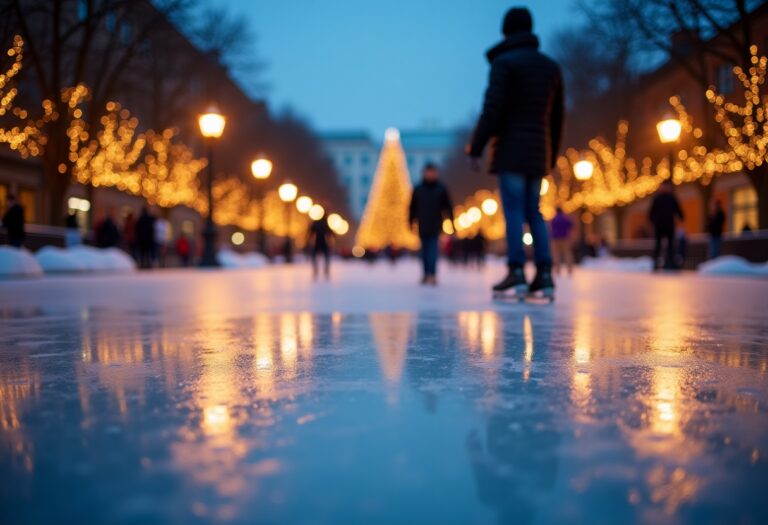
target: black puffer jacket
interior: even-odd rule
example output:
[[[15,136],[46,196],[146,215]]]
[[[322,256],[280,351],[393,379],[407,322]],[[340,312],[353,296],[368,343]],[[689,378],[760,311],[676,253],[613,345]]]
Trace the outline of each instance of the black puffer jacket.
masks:
[[[480,157],[487,143],[491,142],[492,152],[491,173],[508,172],[520,173],[532,178],[544,177],[554,165],[560,143],[563,119],[563,83],[559,65],[538,51],[539,43],[536,36],[527,32],[512,33],[507,39],[488,51],[487,56],[491,64],[490,78],[484,101],[483,111],[468,149],[471,157]]]
[[[442,231],[442,223],[445,217],[453,221],[452,203],[447,189],[440,181],[428,182],[424,181],[414,188],[409,209],[409,224],[418,223],[420,237],[429,237],[437,235]]]

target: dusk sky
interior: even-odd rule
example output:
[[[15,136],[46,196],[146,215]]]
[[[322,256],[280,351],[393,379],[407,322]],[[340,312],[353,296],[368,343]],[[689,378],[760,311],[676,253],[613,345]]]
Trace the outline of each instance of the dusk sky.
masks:
[[[505,0],[331,0],[209,0],[214,4],[227,6],[248,19],[258,38],[256,49],[267,65],[263,80],[269,84],[267,98],[273,111],[289,106],[305,118],[316,130],[367,129],[379,137],[387,126],[406,128],[430,126],[448,127],[467,123],[479,108],[488,70],[483,52],[501,38],[500,30],[502,15],[512,5],[527,5],[534,15],[534,30],[540,37],[546,51],[556,30],[573,23],[573,0],[543,0],[520,2]]]

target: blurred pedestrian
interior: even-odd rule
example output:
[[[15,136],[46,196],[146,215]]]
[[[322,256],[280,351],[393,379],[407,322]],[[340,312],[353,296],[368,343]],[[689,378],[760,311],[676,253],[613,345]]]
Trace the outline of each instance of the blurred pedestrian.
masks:
[[[711,204],[707,222],[707,232],[709,236],[709,251],[708,255],[710,259],[718,258],[721,254],[722,240],[725,222],[725,215],[721,203],[718,199],[714,199]]]
[[[66,232],[65,243],[67,247],[72,247],[82,245],[82,236],[80,231],[76,212],[72,212],[67,215],[65,222]]]
[[[684,215],[674,192],[674,184],[669,180],[664,180],[654,197],[649,212],[649,218],[655,233],[655,242],[653,264],[654,271],[659,269],[659,259],[662,249],[662,243],[666,241],[664,269],[674,269],[676,252],[675,243],[675,235],[676,221],[684,219]]]
[[[189,266],[190,260],[190,255],[191,251],[190,242],[187,236],[183,233],[179,235],[176,244],[176,252],[179,258],[182,267],[186,267]]]
[[[439,180],[438,168],[435,164],[429,163],[423,169],[421,183],[416,186],[413,191],[409,208],[409,222],[412,228],[418,222],[418,232],[421,243],[421,254],[423,270],[422,284],[437,285],[436,277],[437,263],[439,252],[438,241],[444,219],[453,220],[452,204],[448,190]]]
[[[151,268],[154,260],[155,242],[155,218],[151,215],[145,206],[136,222],[135,233],[136,243],[140,268],[145,269]]]
[[[133,211],[131,209],[127,214],[124,220],[123,227],[123,233],[122,237],[124,245],[124,249],[135,259],[138,259],[136,241],[136,219]]]
[[[573,253],[573,249],[571,241],[571,235],[573,228],[573,222],[569,216],[558,206],[555,215],[550,224],[552,241],[554,269],[555,273],[559,274],[561,266],[565,263],[569,276],[573,271],[574,260]]]
[[[539,210],[539,202],[542,180],[554,166],[560,144],[563,118],[563,84],[561,72],[557,63],[539,51],[539,40],[532,32],[532,16],[526,8],[512,8],[505,15],[502,27],[504,40],[486,53],[492,67],[482,112],[468,148],[471,168],[478,170],[485,146],[490,142],[492,146],[490,171],[498,175],[502,203],[506,224],[508,275],[493,288],[496,293],[514,289],[516,294],[528,293],[550,297],[554,296],[554,285],[551,274],[552,262],[547,227]],[[534,241],[534,255],[537,271],[534,279],[528,287],[522,270],[527,258],[522,241],[523,222],[527,222]]]
[[[308,244],[311,250],[311,258],[313,274],[313,278],[317,279],[319,272],[319,267],[318,258],[322,255],[324,268],[324,275],[326,279],[330,278],[330,245],[333,238],[333,233],[329,226],[325,217],[313,221],[310,227],[308,235]]]
[[[95,226],[95,238],[96,246],[100,248],[110,248],[118,246],[120,242],[120,233],[114,218],[114,211],[110,207],[107,211],[103,219]]]
[[[20,249],[23,245],[25,237],[24,210],[20,203],[17,200],[14,194],[8,194],[6,200],[6,210],[2,219],[2,226],[6,231],[9,245]]]
[[[155,219],[154,226],[155,231],[154,235],[155,241],[154,256],[158,267],[162,268],[165,267],[165,260],[167,249],[167,245],[169,229],[169,224],[167,220],[161,216],[157,216]]]

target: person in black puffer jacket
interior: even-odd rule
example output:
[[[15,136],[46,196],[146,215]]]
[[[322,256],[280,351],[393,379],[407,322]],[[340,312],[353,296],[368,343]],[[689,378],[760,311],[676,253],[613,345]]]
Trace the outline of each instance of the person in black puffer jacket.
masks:
[[[472,167],[477,170],[486,145],[491,142],[490,172],[499,176],[501,199],[506,221],[509,273],[506,279],[493,288],[496,292],[513,288],[517,291],[525,291],[526,285],[522,270],[526,257],[522,243],[523,223],[527,223],[534,240],[534,256],[537,267],[537,276],[527,289],[531,292],[553,292],[551,273],[552,262],[546,225],[539,211],[539,196],[542,180],[554,166],[560,144],[563,121],[563,80],[558,64],[540,52],[538,39],[532,32],[532,17],[526,8],[512,8],[506,14],[503,25],[504,40],[487,52],[491,69],[482,112],[467,150]]]
[[[453,221],[452,203],[447,189],[438,179],[438,173],[437,166],[431,163],[424,166],[422,182],[414,188],[409,208],[409,224],[414,225],[417,221],[421,246],[421,251],[424,275],[422,280],[422,284],[436,285],[436,268],[438,256],[438,242],[444,218]]]

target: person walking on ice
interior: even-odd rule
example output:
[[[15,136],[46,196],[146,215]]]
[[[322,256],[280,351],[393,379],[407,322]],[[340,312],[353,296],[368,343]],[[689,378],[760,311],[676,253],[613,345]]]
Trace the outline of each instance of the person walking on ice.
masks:
[[[443,220],[448,219],[453,223],[453,215],[451,199],[448,190],[438,179],[438,167],[430,162],[424,167],[422,182],[414,188],[409,208],[409,223],[411,227],[418,222],[418,232],[421,244],[421,253],[423,272],[422,284],[437,285],[436,273],[439,252],[438,241],[442,228]]]
[[[491,65],[490,75],[482,112],[467,150],[471,167],[479,172],[481,158],[487,143],[491,143],[490,172],[498,176],[502,206],[506,223],[508,275],[492,288],[495,294],[512,293],[515,297],[532,296],[554,299],[554,283],[552,277],[552,263],[547,226],[539,210],[539,202],[542,180],[554,166],[560,144],[563,121],[563,81],[559,65],[540,52],[538,39],[532,32],[532,16],[526,8],[512,8],[507,12],[502,25],[504,40],[488,51],[486,55]],[[536,276],[529,285],[526,281],[523,270],[526,258],[522,240],[524,223],[528,224],[533,239]]]

